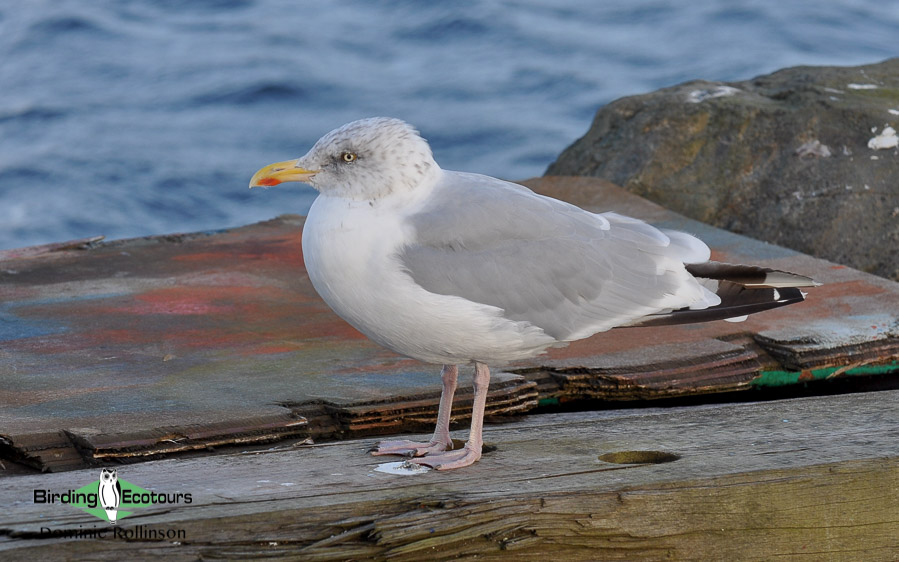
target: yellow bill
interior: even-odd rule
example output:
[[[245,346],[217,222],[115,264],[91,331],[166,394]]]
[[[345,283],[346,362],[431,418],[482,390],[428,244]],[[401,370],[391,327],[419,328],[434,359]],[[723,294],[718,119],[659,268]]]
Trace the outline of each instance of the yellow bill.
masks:
[[[308,170],[298,166],[298,159],[270,164],[262,168],[255,173],[250,181],[249,188],[261,186],[274,186],[284,182],[305,182],[312,178],[319,171],[315,170]]]

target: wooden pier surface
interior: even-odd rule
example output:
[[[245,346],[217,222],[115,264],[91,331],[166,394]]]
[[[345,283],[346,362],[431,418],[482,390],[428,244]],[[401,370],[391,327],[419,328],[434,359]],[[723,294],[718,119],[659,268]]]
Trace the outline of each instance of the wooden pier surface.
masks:
[[[99,469],[8,478],[0,491],[0,559],[141,559],[165,555],[170,559],[435,560],[462,557],[496,560],[553,558],[559,560],[895,560],[899,554],[899,435],[896,417],[899,390],[756,403],[539,415],[508,424],[486,426],[485,440],[497,446],[473,466],[460,471],[402,475],[384,474],[373,469],[392,458],[368,456],[371,438],[297,447],[285,445],[261,452],[238,452],[202,458],[161,460],[119,467],[119,477],[151,490],[192,493],[192,504],[146,509],[119,522],[120,528],[148,532],[185,531],[180,540],[54,539],[41,534],[41,529],[104,529],[110,525],[71,507],[32,504],[32,488],[66,491],[98,478]],[[634,451],[669,462],[621,465],[599,459],[634,461]]]

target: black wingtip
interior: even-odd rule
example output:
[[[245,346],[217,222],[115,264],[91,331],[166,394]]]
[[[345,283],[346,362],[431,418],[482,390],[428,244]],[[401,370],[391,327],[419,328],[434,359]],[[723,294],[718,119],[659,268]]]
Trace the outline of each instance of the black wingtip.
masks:
[[[678,309],[666,314],[650,316],[638,323],[631,325],[637,327],[672,325],[706,322],[733,319],[805,301],[805,294],[798,287],[782,288],[751,289],[740,287],[738,293],[750,293],[741,295],[737,294],[726,295],[726,299],[722,299],[722,304],[704,309]]]
[[[632,326],[649,326],[672,325],[736,319],[756,313],[804,301],[806,294],[800,289],[822,285],[808,277],[788,272],[755,266],[739,265],[716,262],[707,262],[700,264],[689,264],[685,266],[688,272],[699,279],[710,280],[717,287],[716,294],[721,300],[720,304],[709,308],[697,310],[686,308],[648,317]]]

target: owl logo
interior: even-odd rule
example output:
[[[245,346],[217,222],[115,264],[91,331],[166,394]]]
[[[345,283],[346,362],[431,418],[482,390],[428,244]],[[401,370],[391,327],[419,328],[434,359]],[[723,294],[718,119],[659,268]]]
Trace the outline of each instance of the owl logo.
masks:
[[[116,524],[117,510],[120,504],[121,498],[121,486],[118,481],[117,473],[116,469],[110,469],[102,468],[98,488],[98,495],[102,506],[106,511],[107,518],[111,524]]]

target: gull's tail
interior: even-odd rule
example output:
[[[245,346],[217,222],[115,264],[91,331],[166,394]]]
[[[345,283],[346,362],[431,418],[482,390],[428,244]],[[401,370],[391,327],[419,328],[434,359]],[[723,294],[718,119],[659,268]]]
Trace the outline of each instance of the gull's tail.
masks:
[[[704,322],[718,320],[740,321],[750,314],[803,301],[806,294],[799,289],[821,285],[808,277],[787,272],[755,266],[710,262],[685,265],[687,271],[697,279],[701,284],[720,297],[721,304],[704,309],[679,309],[649,316],[631,326],[653,326]]]

